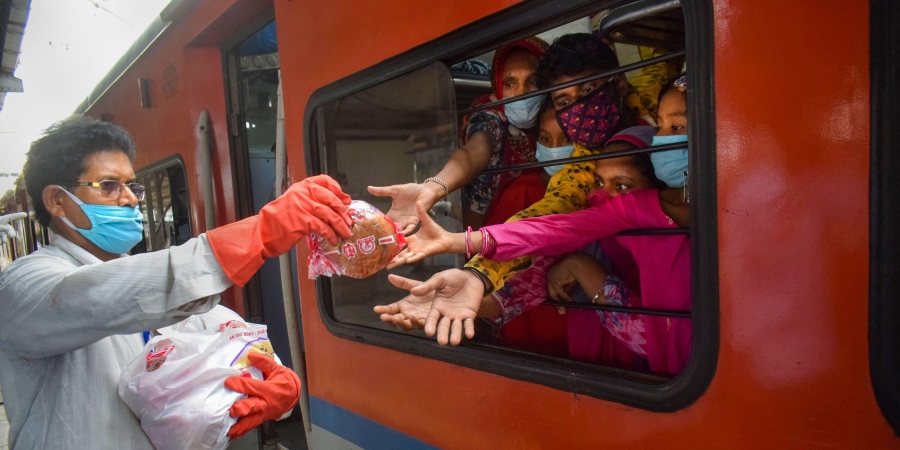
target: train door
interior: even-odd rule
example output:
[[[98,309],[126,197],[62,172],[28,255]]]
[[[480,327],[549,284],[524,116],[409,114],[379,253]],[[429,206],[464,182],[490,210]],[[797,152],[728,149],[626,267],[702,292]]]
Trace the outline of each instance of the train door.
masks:
[[[231,148],[234,171],[235,201],[241,218],[256,214],[281,192],[276,187],[276,177],[281,188],[287,187],[283,176],[286,172],[285,164],[277,165],[276,147],[279,131],[278,124],[279,114],[283,118],[279,101],[280,70],[275,22],[269,17],[266,23],[252,25],[246,34],[238,35],[225,50],[225,73],[227,81]],[[285,298],[295,303],[299,296],[297,278],[296,251],[291,250],[289,258],[269,259],[244,289],[249,321],[266,324],[273,347],[285,366],[297,368],[292,358],[291,338],[302,349],[299,313],[293,318],[298,331],[290,331],[285,312]],[[306,440],[299,407],[291,417],[272,426],[263,426],[261,443],[289,442],[305,446]],[[283,155],[287,155],[282,144],[278,150]]]

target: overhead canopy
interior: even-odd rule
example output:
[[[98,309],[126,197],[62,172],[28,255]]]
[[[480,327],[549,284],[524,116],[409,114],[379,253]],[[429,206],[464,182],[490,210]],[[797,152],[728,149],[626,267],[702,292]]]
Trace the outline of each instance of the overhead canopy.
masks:
[[[23,82],[13,76],[17,65],[22,41],[30,7],[31,0],[0,0],[0,48],[2,48],[2,57],[0,57],[0,109],[1,111],[7,92],[23,92]]]

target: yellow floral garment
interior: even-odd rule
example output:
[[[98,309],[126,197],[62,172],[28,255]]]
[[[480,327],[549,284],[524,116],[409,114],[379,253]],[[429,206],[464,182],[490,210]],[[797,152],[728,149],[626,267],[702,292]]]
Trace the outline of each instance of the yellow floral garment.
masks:
[[[663,87],[677,75],[676,68],[668,61],[648,66],[643,68],[637,76],[630,81],[631,89],[625,99],[626,103],[636,116],[643,119],[652,125],[656,126],[659,93]],[[640,47],[641,58],[644,60],[665,55],[666,51],[645,47]]]
[[[585,208],[587,204],[587,197],[594,182],[593,173],[595,166],[595,161],[568,164],[550,179],[547,191],[543,199],[510,218],[508,222],[530,217],[537,217],[552,214],[564,214]],[[491,280],[493,287],[492,291],[500,288],[518,271],[525,269],[531,265],[531,258],[526,256],[510,261],[498,261],[488,260],[477,254],[465,267],[475,269]],[[576,144],[571,157],[585,156],[598,153],[599,149],[593,151]]]

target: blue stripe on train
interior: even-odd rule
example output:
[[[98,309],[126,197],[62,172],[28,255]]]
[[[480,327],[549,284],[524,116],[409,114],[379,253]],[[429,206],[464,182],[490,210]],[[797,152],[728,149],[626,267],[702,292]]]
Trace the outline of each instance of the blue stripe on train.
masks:
[[[407,435],[326,401],[310,395],[310,413],[312,424],[322,428],[358,446],[368,450],[385,450],[401,448],[406,449],[436,450],[437,448]]]

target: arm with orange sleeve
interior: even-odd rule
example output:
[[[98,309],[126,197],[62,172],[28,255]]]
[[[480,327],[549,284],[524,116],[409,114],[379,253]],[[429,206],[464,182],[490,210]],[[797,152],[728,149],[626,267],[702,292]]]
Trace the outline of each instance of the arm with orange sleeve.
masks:
[[[257,215],[207,231],[206,235],[213,253],[226,275],[235,285],[244,286],[259,269],[266,258],[275,257],[288,252],[303,238],[310,233],[317,233],[333,244],[338,243],[338,237],[349,237],[351,221],[345,210],[352,200],[341,189],[337,182],[325,174],[304,179],[292,185],[284,194],[263,207]]]
[[[321,175],[308,178],[294,184],[281,196],[264,206],[257,215],[208,231],[206,235],[213,254],[226,275],[235,285],[244,286],[262,265],[265,259],[281,255],[295,247],[300,240],[310,233],[317,233],[333,244],[341,237],[349,237],[351,221],[346,212],[351,200],[341,189],[337,182],[328,176]],[[225,387],[249,396],[235,403],[230,410],[231,416],[240,419],[227,431],[230,437],[240,436],[268,420],[278,419],[297,404],[300,393],[300,380],[293,371],[276,363],[274,359],[251,352],[249,356],[251,364],[263,372],[264,380],[258,380],[234,377],[225,380]]]

